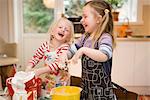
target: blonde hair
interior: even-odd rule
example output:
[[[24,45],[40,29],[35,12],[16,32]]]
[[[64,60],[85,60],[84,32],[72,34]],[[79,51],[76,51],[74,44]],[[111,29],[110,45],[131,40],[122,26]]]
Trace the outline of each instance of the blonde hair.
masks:
[[[63,20],[64,21],[69,25],[71,30],[71,33],[70,36],[71,34],[70,38],[66,38],[69,40],[66,40],[66,43],[71,44],[74,40],[74,27],[72,22],[68,20],[65,16],[63,16],[57,20],[54,21],[51,25],[48,30],[48,32],[50,35],[50,42],[53,38],[52,33],[54,29],[58,26],[58,22],[59,23]]]
[[[102,16],[102,19],[101,24],[100,22],[94,34],[94,38],[93,36],[92,41],[93,41],[92,44],[93,49],[95,45],[98,40],[103,33],[109,33],[112,37],[113,42],[113,46],[114,48],[116,44],[115,42],[115,38],[113,32],[114,25],[113,22],[111,11],[111,7],[107,2],[103,0],[98,0],[100,1],[96,0],[92,0],[94,1],[90,1],[85,4],[85,6],[89,6],[93,8],[98,14]]]

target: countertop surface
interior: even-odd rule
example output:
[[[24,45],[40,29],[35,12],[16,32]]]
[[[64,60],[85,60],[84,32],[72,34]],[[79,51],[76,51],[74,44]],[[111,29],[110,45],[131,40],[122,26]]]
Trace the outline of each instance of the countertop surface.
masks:
[[[117,37],[116,40],[119,41],[150,41],[150,38],[148,37],[131,37],[121,38]]]
[[[14,57],[0,57],[0,66],[4,66],[8,65],[15,64],[18,62],[18,59]]]
[[[122,37],[124,38],[118,37],[115,39],[118,41],[150,41],[150,36],[130,36],[126,37]],[[81,37],[82,34],[75,34],[75,40],[76,40],[80,37]]]

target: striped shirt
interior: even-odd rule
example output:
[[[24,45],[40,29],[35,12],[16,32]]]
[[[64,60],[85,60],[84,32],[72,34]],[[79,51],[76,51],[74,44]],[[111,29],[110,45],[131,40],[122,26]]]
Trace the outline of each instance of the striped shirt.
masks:
[[[42,59],[44,59],[44,63],[46,67],[47,66],[49,67],[51,71],[56,72],[57,70],[62,68],[63,67],[62,65],[64,64],[61,64],[62,62],[65,63],[61,60],[65,60],[67,58],[66,54],[67,56],[67,50],[69,49],[69,45],[68,44],[64,44],[59,47],[54,51],[51,51],[49,45],[50,47],[50,43],[48,42],[44,42],[36,51],[32,58],[29,62],[29,64],[32,64],[32,68],[33,67],[38,64],[38,62]]]

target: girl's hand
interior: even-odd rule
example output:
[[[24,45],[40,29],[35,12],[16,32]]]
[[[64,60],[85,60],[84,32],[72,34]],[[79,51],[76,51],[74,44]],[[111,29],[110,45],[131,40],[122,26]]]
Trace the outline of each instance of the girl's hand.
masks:
[[[40,70],[38,69],[33,69],[34,73],[35,73],[35,77],[38,77],[40,74]]]
[[[75,64],[76,63],[78,62],[78,59],[80,59],[84,53],[84,52],[86,49],[86,47],[83,47],[79,49],[72,58],[71,61],[71,62]]]
[[[38,76],[38,69],[30,68],[29,69],[27,68],[26,67],[25,72],[28,72],[33,71],[35,74],[35,76]]]

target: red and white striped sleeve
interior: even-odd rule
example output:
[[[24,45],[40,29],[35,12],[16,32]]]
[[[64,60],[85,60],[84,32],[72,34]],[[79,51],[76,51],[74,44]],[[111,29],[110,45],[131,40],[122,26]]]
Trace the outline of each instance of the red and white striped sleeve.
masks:
[[[60,65],[61,61],[59,61],[63,58],[65,60],[67,56],[67,52],[69,48],[69,45],[63,45],[59,48],[58,48],[56,53],[57,55],[56,61],[55,61],[50,65],[49,66],[50,70],[54,72],[54,73],[58,71],[56,70],[58,70],[62,68],[62,66],[60,66],[61,64]]]
[[[42,59],[44,55],[44,52],[47,48],[48,50],[48,44],[49,43],[45,42],[35,51],[35,53],[29,62],[30,66],[31,64],[32,66],[33,67],[38,64],[38,62]]]

